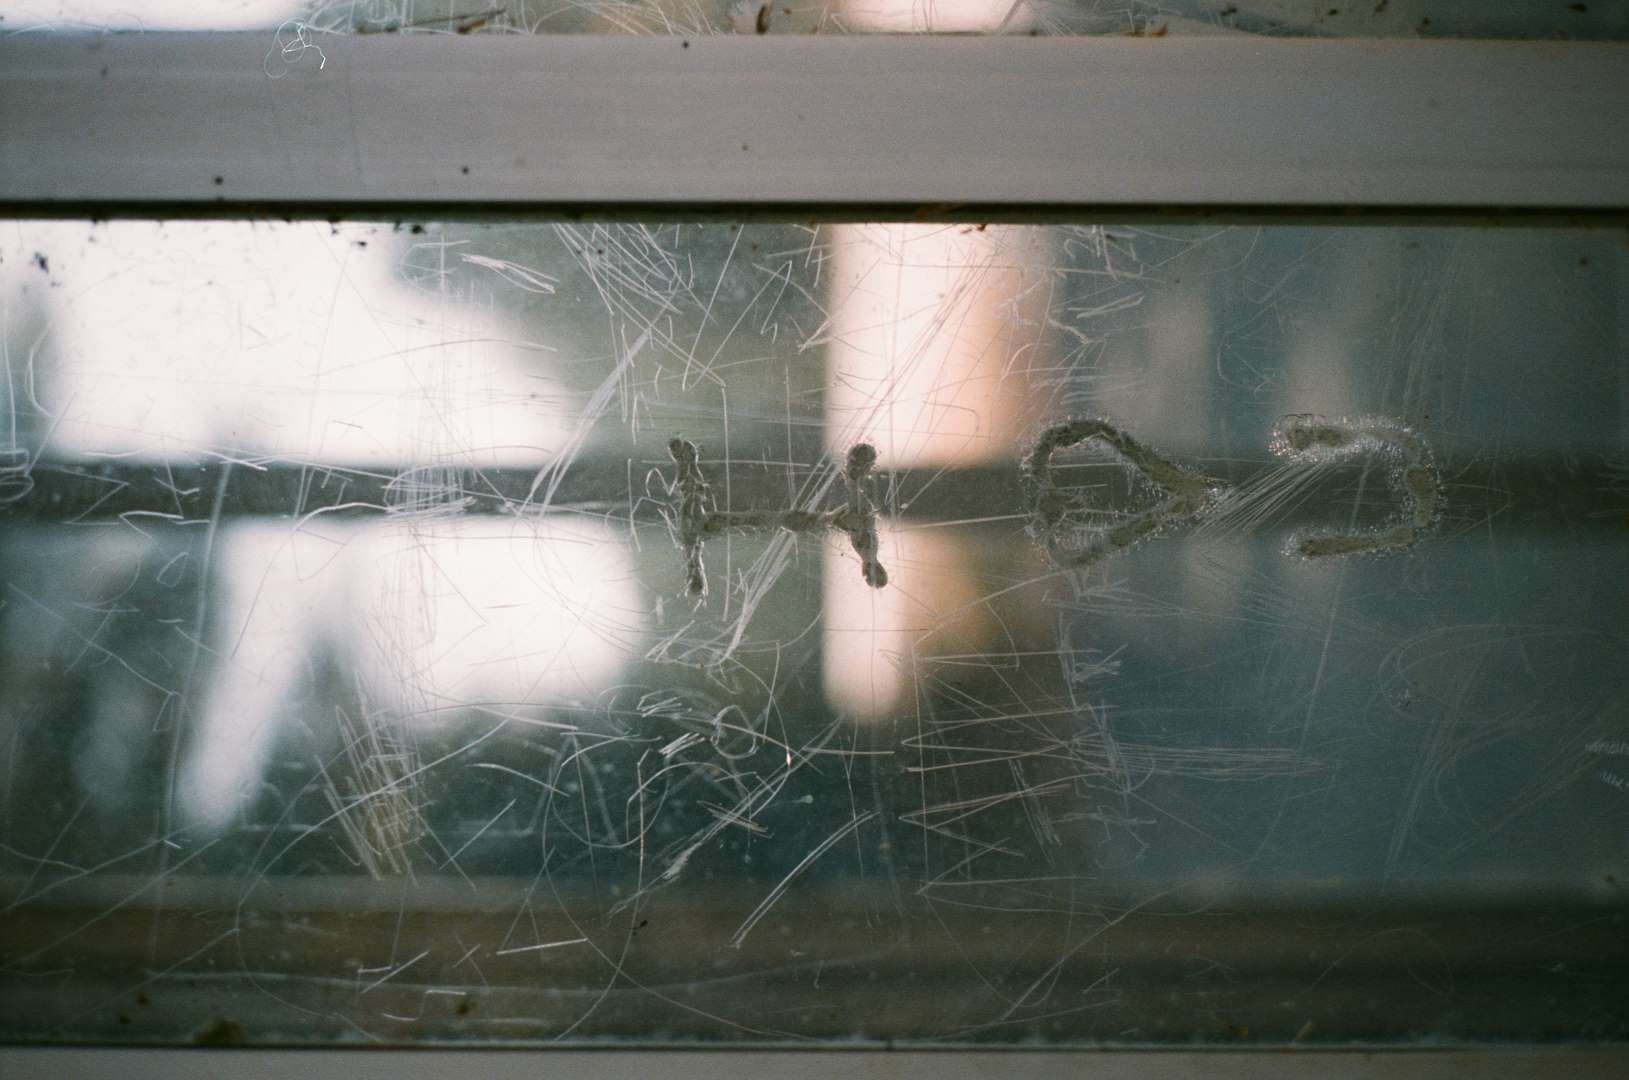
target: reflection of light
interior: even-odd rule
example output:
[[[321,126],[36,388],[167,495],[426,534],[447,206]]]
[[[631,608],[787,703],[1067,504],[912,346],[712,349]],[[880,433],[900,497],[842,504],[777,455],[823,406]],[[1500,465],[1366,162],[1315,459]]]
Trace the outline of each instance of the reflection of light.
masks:
[[[368,538],[372,564],[359,600],[361,609],[375,613],[369,621],[367,658],[369,682],[406,707],[421,693],[422,720],[434,720],[434,711],[479,702],[504,712],[540,699],[592,698],[620,671],[629,643],[638,636],[644,622],[623,539],[602,525],[551,519],[540,523],[494,517],[420,526],[407,523],[381,527]]]
[[[903,3],[898,0],[840,0],[837,10],[844,25],[854,29],[887,32],[931,31],[940,33],[955,32],[1027,32],[1034,24],[1034,10],[1030,4],[1005,0],[915,0]]]
[[[298,15],[309,6],[294,0],[231,0],[227,2],[203,0],[0,0],[0,14],[10,28],[25,28],[36,24],[86,26],[102,29],[144,30],[249,30],[275,27],[281,21]]]
[[[886,225],[834,229],[832,313],[828,351],[828,444],[839,453],[864,437],[876,444],[882,468],[923,464],[973,464],[1007,452],[1022,404],[1007,369],[1035,338],[1020,316],[1026,283],[1017,230],[977,230],[963,226]]]
[[[52,433],[46,456],[112,455],[170,461],[196,459],[203,451],[349,464],[443,463],[473,465],[534,464],[562,445],[572,425],[562,416],[547,357],[469,297],[434,288],[424,293],[400,281],[390,240],[375,237],[372,249],[354,233],[316,225],[270,226],[233,222],[169,223],[116,222],[88,231],[83,224],[29,227],[24,239],[50,255],[52,326],[44,345],[41,396]],[[460,251],[453,247],[445,259],[457,269]]]
[[[930,634],[958,644],[958,651],[976,651],[988,636],[991,619],[987,609],[975,603],[981,592],[971,575],[972,563],[962,545],[942,530],[930,528],[899,530],[879,521],[880,557],[889,573],[889,585],[874,590],[861,579],[858,560],[842,539],[829,541],[825,550],[823,666],[826,697],[833,707],[861,721],[879,719],[902,705],[903,690],[914,682],[910,672],[913,656]]]
[[[196,822],[218,828],[227,823],[264,768],[282,722],[303,696],[315,664],[328,660],[356,683],[367,724],[391,723],[404,732],[475,708],[489,720],[536,715],[536,706],[591,699],[616,678],[646,628],[624,541],[603,525],[583,521],[463,517],[360,525],[314,523],[300,532],[272,522],[223,527],[215,556],[223,591],[213,680],[204,694],[182,788],[184,811]],[[326,725],[332,718],[320,714],[307,722]]]

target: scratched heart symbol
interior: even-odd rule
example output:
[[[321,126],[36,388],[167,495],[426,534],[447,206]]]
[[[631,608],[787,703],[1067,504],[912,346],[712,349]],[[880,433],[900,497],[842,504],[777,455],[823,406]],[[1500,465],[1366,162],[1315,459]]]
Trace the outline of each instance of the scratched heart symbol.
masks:
[[[1194,470],[1180,466],[1101,417],[1066,420],[1045,430],[1022,465],[1030,515],[1030,533],[1045,546],[1056,564],[1068,568],[1083,568],[1126,550],[1163,531],[1196,520],[1212,506],[1225,490],[1218,482]],[[1052,460],[1054,453],[1090,442],[1105,447],[1157,492],[1156,502],[1130,517],[1092,525],[1089,519],[1104,513],[1102,508],[1093,507],[1083,495],[1058,487]]]

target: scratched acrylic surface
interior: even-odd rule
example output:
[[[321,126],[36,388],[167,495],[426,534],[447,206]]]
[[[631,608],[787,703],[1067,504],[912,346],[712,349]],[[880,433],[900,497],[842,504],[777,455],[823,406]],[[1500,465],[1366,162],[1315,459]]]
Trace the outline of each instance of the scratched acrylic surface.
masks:
[[[1170,226],[129,223],[13,222],[0,226],[0,907],[0,1028],[6,1038],[225,1042],[831,1039],[1185,1042],[1627,1037],[1629,981],[1629,246],[1620,230]]]
[[[535,0],[143,0],[0,0],[0,30],[54,31],[115,30],[263,31],[268,37],[268,70],[318,61],[323,38],[335,34],[432,33],[470,35],[530,33],[701,34],[965,33],[1170,36],[1235,35],[1310,37],[1621,40],[1629,37],[1629,11],[1616,2],[1570,3],[1553,0],[1365,0],[1350,4],[1321,0],[823,0],[591,0],[565,4]]]

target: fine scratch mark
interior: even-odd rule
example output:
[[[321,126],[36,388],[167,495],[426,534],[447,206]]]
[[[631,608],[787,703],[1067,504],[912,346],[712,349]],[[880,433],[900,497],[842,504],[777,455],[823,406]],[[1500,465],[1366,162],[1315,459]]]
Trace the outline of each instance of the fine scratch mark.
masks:
[[[732,947],[739,949],[749,933],[786,891],[795,879],[824,853],[877,815],[878,811],[870,811],[853,819],[829,836],[806,855],[759,904],[736,931],[730,941]]]
[[[562,947],[588,943],[589,939],[585,936],[575,938],[497,950],[495,955],[499,957],[532,952],[537,952]]]

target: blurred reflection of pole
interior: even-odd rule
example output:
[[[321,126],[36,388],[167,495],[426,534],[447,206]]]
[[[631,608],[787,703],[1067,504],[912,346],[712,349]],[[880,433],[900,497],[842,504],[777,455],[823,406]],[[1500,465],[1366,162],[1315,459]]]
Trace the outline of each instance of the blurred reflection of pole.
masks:
[[[827,329],[826,439],[833,457],[858,441],[870,442],[878,451],[878,469],[931,467],[958,468],[1011,460],[1030,407],[1030,384],[1018,369],[1034,362],[1035,298],[1045,280],[1035,230],[967,225],[838,226],[830,230],[832,309]],[[993,617],[974,601],[972,554],[951,528],[900,530],[896,524],[880,529],[882,561],[890,567],[890,586],[877,592],[863,588],[839,545],[827,545],[825,575],[825,688],[832,706],[856,718],[880,718],[899,706],[905,693],[914,645],[945,613],[959,609],[955,632],[961,648],[975,652],[995,629]],[[885,520],[898,500],[882,479],[882,510]]]

